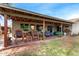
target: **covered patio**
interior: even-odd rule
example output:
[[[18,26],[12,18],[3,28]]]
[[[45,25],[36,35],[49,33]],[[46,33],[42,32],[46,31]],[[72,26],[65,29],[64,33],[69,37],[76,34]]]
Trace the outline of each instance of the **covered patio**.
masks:
[[[22,40],[20,40],[26,43],[27,39],[26,41],[27,37],[25,36],[29,35],[28,33],[32,31],[34,31],[36,31],[34,32],[31,33],[33,34],[30,34],[31,38],[28,39],[32,39],[31,41],[35,40],[33,39],[34,34],[36,32],[36,34],[37,32],[38,38],[36,40],[41,40],[39,39],[38,39],[39,37],[38,33],[39,34],[41,31],[42,35],[42,40],[45,40],[47,37],[45,33],[47,33],[48,30],[50,33],[59,32],[63,33],[62,32],[64,33],[64,29],[66,28],[71,29],[71,25],[72,23],[68,21],[66,21],[62,19],[58,18],[45,15],[40,14],[25,10],[20,9],[13,7],[6,6],[2,5],[0,5],[0,14],[4,16],[4,38],[3,43],[4,41],[3,45],[4,43],[4,47],[8,47],[10,43],[11,40],[8,39],[12,39],[14,41],[13,44],[18,44],[16,43],[18,40],[17,36],[19,32],[19,35],[22,34],[22,38],[21,36]],[[12,37],[10,38],[8,33],[8,29],[7,22],[8,24],[8,19],[11,19],[12,21],[12,30],[11,28]],[[53,35],[55,34],[51,35],[51,37],[55,36]],[[15,32],[18,30],[18,33]],[[50,37],[49,35],[48,37]]]

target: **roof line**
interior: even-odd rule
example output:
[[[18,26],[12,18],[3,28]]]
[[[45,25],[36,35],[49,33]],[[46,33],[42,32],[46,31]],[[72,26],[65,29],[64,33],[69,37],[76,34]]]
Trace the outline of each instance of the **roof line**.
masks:
[[[46,17],[52,19],[54,19],[60,21],[71,22],[64,19],[59,18],[50,16],[43,14],[38,13],[27,10],[25,10],[23,9],[10,6],[0,5],[0,7],[3,7],[15,10],[22,12],[33,14],[41,17]]]

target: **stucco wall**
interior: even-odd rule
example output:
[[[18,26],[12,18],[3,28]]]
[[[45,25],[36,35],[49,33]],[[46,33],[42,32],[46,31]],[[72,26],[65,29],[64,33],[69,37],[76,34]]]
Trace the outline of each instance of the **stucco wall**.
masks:
[[[24,24],[22,23],[26,24],[30,24],[28,25],[32,24],[35,24],[36,26],[36,23],[24,22],[12,21],[12,34],[14,35],[16,30],[18,30],[19,29],[23,31],[23,30],[20,26],[20,24]],[[55,25],[50,25],[53,26],[52,31],[55,32],[57,30]],[[47,31],[47,26],[51,26],[46,24],[45,27],[45,31]],[[29,30],[31,30],[30,28]]]
[[[79,22],[74,22],[76,23],[72,24],[72,34],[79,34]]]
[[[36,23],[26,22],[22,22],[16,21],[12,21],[12,33],[14,36],[15,31],[19,29],[23,31],[24,30],[20,27],[21,26],[19,25],[24,23],[25,24],[29,24],[29,25],[33,24],[36,25]],[[29,30],[31,30],[30,27]]]

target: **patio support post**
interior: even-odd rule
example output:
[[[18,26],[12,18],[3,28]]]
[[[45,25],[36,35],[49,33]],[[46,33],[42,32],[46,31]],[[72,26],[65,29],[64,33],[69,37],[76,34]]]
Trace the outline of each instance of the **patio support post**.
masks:
[[[45,39],[45,18],[43,21],[43,39]]]
[[[8,17],[5,13],[4,15],[4,47],[7,47],[8,45],[8,39],[7,35],[8,31],[7,22]]]
[[[53,22],[53,29],[52,30],[54,34],[55,31],[55,26]]]
[[[63,28],[62,23],[60,27],[61,27],[61,32],[61,34],[63,30],[62,29],[63,29],[62,26]]]

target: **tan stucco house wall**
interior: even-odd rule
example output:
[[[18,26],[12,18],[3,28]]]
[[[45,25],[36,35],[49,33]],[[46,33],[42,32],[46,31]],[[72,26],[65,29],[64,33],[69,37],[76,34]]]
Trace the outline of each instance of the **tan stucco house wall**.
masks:
[[[72,36],[74,34],[78,35],[79,33],[79,19],[77,18],[73,19],[72,18],[72,23],[73,21],[71,32],[72,30]]]

